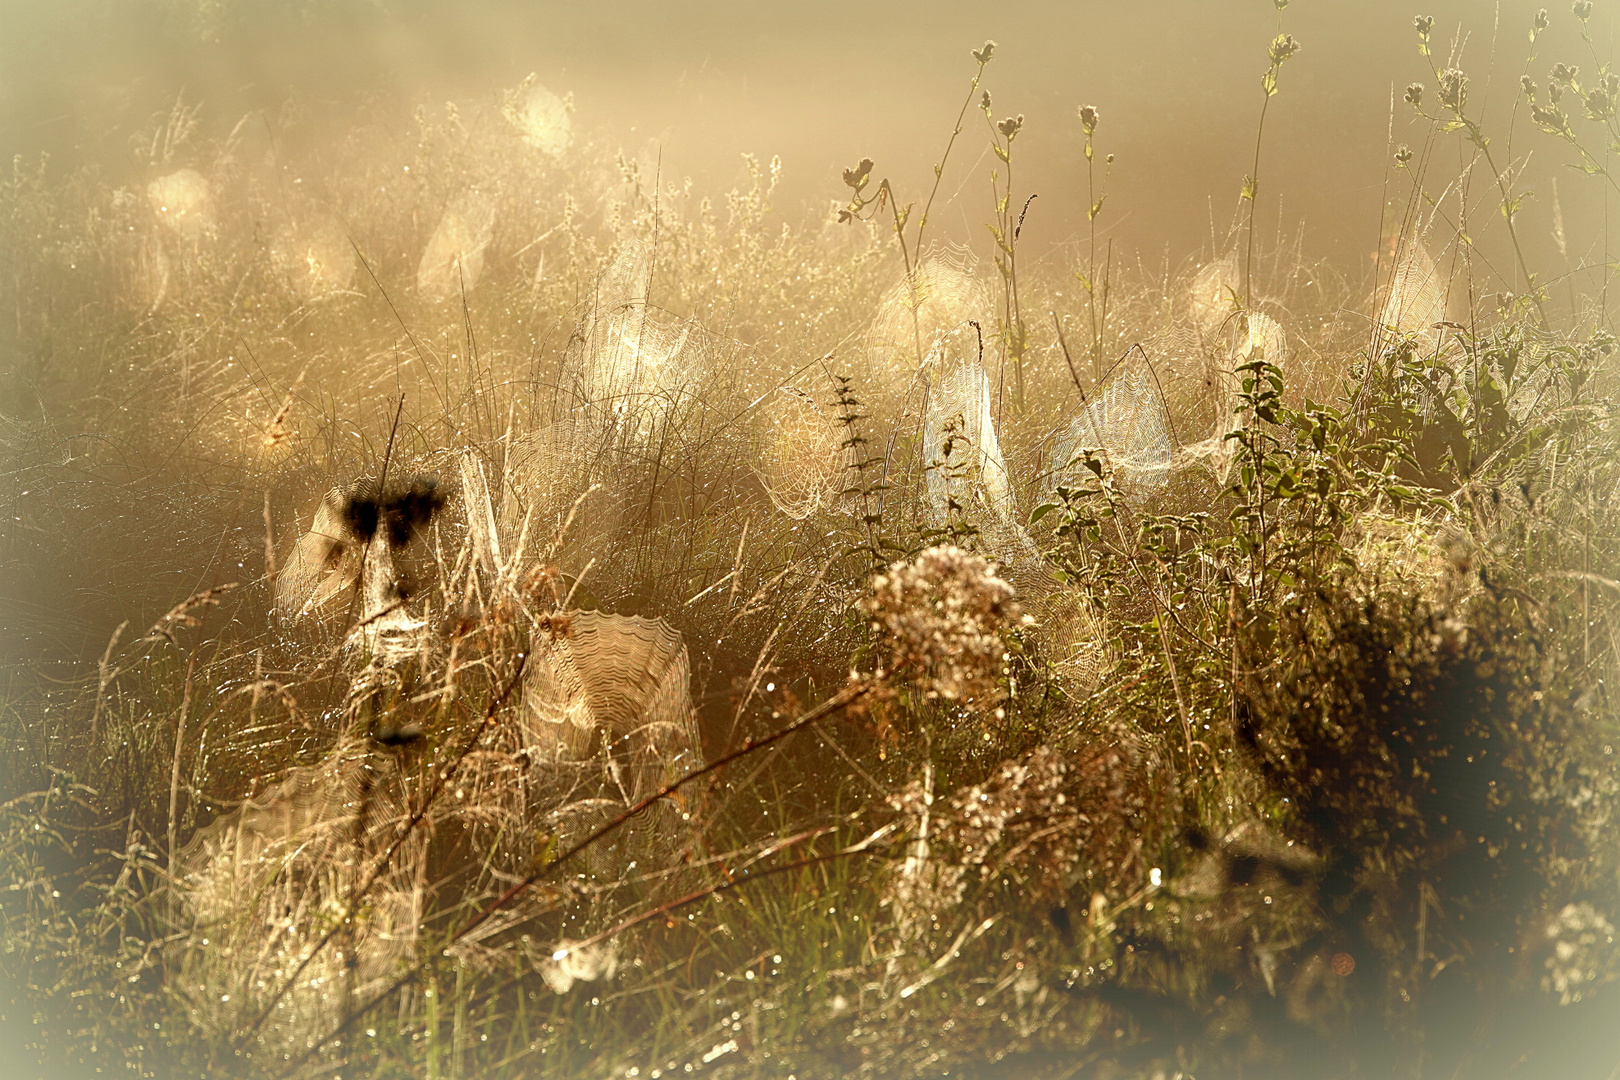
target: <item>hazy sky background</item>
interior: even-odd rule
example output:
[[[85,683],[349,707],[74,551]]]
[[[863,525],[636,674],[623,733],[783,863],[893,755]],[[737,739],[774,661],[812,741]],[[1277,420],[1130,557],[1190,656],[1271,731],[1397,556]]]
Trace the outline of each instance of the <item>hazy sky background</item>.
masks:
[[[720,191],[738,181],[742,152],[781,156],[786,170],[777,206],[788,213],[841,196],[839,170],[866,155],[905,192],[923,193],[973,69],[968,51],[990,37],[1000,43],[986,80],[997,115],[1026,114],[1018,145],[1017,196],[1039,193],[1024,238],[1044,253],[1081,235],[1086,202],[1077,105],[1094,102],[1103,111],[1098,150],[1117,154],[1102,226],[1123,252],[1195,256],[1231,218],[1241,180],[1250,167],[1266,44],[1278,23],[1270,0],[1179,0],[1096,2],[671,3],[636,0],[558,3],[307,0],[303,4],[210,0],[5,0],[0,5],[0,147],[6,155],[51,152],[56,166],[99,160],[112,181],[128,162],[128,133],[151,123],[182,92],[203,104],[204,125],[222,133],[249,110],[276,107],[291,94],[337,131],[364,94],[399,102],[401,121],[417,101],[492,99],[532,70],[552,90],[576,94],[575,127],[644,157],[660,149],[666,179],[690,175],[702,190]],[[1468,35],[1462,62],[1490,129],[1502,135],[1536,3],[1459,0],[1293,0],[1281,22],[1304,46],[1286,66],[1267,122],[1259,213],[1268,226],[1305,224],[1305,251],[1355,274],[1377,245],[1394,90],[1394,142],[1420,142],[1425,132],[1398,98],[1408,81],[1435,82],[1414,46],[1413,14],[1433,14],[1441,50],[1460,26]],[[1524,123],[1512,151],[1529,159],[1525,182],[1536,191],[1521,218],[1534,263],[1553,266],[1551,177],[1557,176],[1573,258],[1601,243],[1601,185],[1562,166],[1571,154]],[[952,204],[934,219],[965,238],[991,215],[983,120],[973,112],[944,184]],[[1530,72],[1542,84],[1554,59],[1593,65],[1566,2],[1558,1]],[[1456,135],[1439,139],[1434,177],[1456,167],[1463,149]],[[1606,56],[1613,18],[1601,0],[1592,27]],[[1404,198],[1410,181],[1395,175],[1388,193]]]

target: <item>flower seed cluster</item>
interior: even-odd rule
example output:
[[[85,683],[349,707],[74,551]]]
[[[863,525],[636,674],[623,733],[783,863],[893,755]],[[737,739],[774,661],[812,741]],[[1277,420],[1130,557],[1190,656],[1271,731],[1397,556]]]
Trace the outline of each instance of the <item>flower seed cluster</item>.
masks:
[[[929,696],[955,701],[989,703],[1000,698],[999,678],[1005,656],[1003,634],[1030,621],[1023,614],[1012,586],[996,574],[996,567],[980,556],[954,546],[944,545],[923,550],[910,565],[899,561],[872,579],[870,595],[862,602],[863,611],[872,619],[873,628],[889,635],[893,670],[911,669],[922,673]]]

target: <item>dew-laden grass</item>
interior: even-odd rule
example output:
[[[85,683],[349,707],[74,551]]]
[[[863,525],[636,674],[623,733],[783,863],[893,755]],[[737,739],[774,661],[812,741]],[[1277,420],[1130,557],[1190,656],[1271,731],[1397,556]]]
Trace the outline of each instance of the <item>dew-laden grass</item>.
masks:
[[[1617,711],[1620,485],[1615,350],[1601,289],[1560,302],[1530,279],[1489,305],[1416,155],[1396,152],[1414,187],[1376,281],[1343,280],[1254,234],[1255,175],[1221,247],[1182,267],[1134,265],[1096,236],[1111,165],[1102,108],[1082,107],[1091,235],[1060,257],[1019,260],[1028,198],[1013,169],[1024,118],[992,111],[984,45],[930,190],[890,181],[870,158],[844,174],[850,202],[820,218],[773,206],[779,164],[753,160],[722,206],[570,132],[568,102],[528,80],[495,108],[419,109],[403,131],[386,103],[307,160],[264,151],[242,126],[213,141],[184,104],[141,136],[129,179],[16,165],[3,186],[8,407],[0,417],[8,648],[0,710],[0,1015],[17,1060],[47,1075],[429,1076],[1607,1076],[1615,1063]],[[943,175],[982,137],[995,153],[987,266],[929,226]],[[1441,136],[1484,139],[1461,72],[1445,68],[1433,117],[1421,86],[1406,96]],[[1528,82],[1532,122],[1584,154],[1581,132]],[[1554,73],[1601,124],[1615,113],[1606,66],[1591,87]],[[1498,172],[1504,249],[1519,253],[1512,174]],[[1263,91],[1271,99],[1300,45],[1279,29]],[[316,145],[290,110],[277,145]]]

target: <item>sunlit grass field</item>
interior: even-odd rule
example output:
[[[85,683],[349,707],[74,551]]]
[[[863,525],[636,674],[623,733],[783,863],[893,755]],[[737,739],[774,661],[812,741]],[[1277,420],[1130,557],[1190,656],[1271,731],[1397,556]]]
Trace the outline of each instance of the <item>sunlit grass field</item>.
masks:
[[[573,130],[571,98],[529,79],[495,100],[420,106],[406,128],[381,103],[340,139],[314,140],[295,107],[207,137],[187,100],[132,137],[138,180],[15,160],[0,189],[4,369],[0,504],[6,655],[0,704],[0,1019],[15,1075],[318,1077],[1609,1077],[1620,1067],[1617,677],[1620,673],[1620,418],[1606,248],[1574,272],[1527,264],[1513,140],[1568,159],[1586,183],[1611,189],[1620,77],[1599,60],[1526,75],[1491,127],[1424,18],[1404,108],[1429,122],[1426,143],[1390,147],[1390,211],[1365,278],[1306,261],[1299,238],[1260,228],[1267,107],[1298,63],[1283,0],[1256,93],[1254,163],[1211,247],[1184,265],[1127,256],[1104,238],[1112,161],[1106,103],[1077,108],[1088,184],[1088,236],[1034,261],[1018,167],[1023,117],[993,99],[995,43],[964,51],[962,98],[943,102],[934,175],[890,176],[880,147],[860,147],[821,207],[777,206],[780,163],[751,157],[724,200]],[[968,168],[978,167],[975,252],[938,222]],[[1469,181],[1434,180],[1461,147]]]

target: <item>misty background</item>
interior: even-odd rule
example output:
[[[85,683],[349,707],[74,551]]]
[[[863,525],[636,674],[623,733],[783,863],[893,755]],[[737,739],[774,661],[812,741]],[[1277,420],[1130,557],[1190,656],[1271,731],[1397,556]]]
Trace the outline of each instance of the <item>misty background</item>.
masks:
[[[1114,239],[1118,256],[1177,261],[1208,251],[1232,221],[1241,180],[1251,169],[1266,49],[1278,16],[1265,0],[1004,3],[760,4],[728,0],[690,5],[621,0],[587,4],[402,0],[254,3],[243,0],[73,0],[51,3],[9,1],[0,6],[0,148],[27,163],[47,153],[53,172],[93,163],[112,184],[133,174],[130,138],[180,99],[201,104],[202,135],[223,136],[246,115],[297,106],[308,130],[340,137],[362,104],[396,110],[403,129],[414,106],[495,99],[531,72],[553,92],[574,94],[576,136],[604,141],[706,194],[724,192],[741,177],[741,153],[782,157],[779,213],[823,212],[845,193],[838,172],[868,155],[906,198],[925,190],[974,68],[967,52],[989,38],[999,43],[986,77],[996,116],[1024,113],[1015,184],[1018,199],[1037,193],[1022,242],[1046,258],[1084,232],[1086,200],[1079,104],[1100,107],[1099,152],[1116,154],[1100,236]],[[1282,14],[1282,28],[1302,42],[1271,104],[1261,159],[1259,221],[1290,235],[1303,224],[1303,253],[1352,277],[1370,272],[1384,203],[1399,206],[1411,181],[1388,167],[1392,144],[1421,144],[1429,128],[1399,98],[1409,81],[1434,82],[1414,43],[1412,15],[1433,14],[1440,65],[1455,39],[1487,132],[1504,135],[1536,3],[1471,0],[1297,0]],[[1572,264],[1601,257],[1601,184],[1567,168],[1568,150],[1521,119],[1511,151],[1533,193],[1520,217],[1532,267],[1561,263],[1552,238],[1555,176]],[[957,240],[987,245],[989,155],[981,116],[973,109],[941,190],[950,201],[934,220]],[[1591,62],[1566,4],[1560,4],[1528,70],[1542,84],[1553,61]],[[1428,187],[1438,193],[1469,154],[1456,134],[1438,139]],[[1613,21],[1600,7],[1590,26],[1604,56]],[[1497,213],[1481,171],[1474,213]]]

